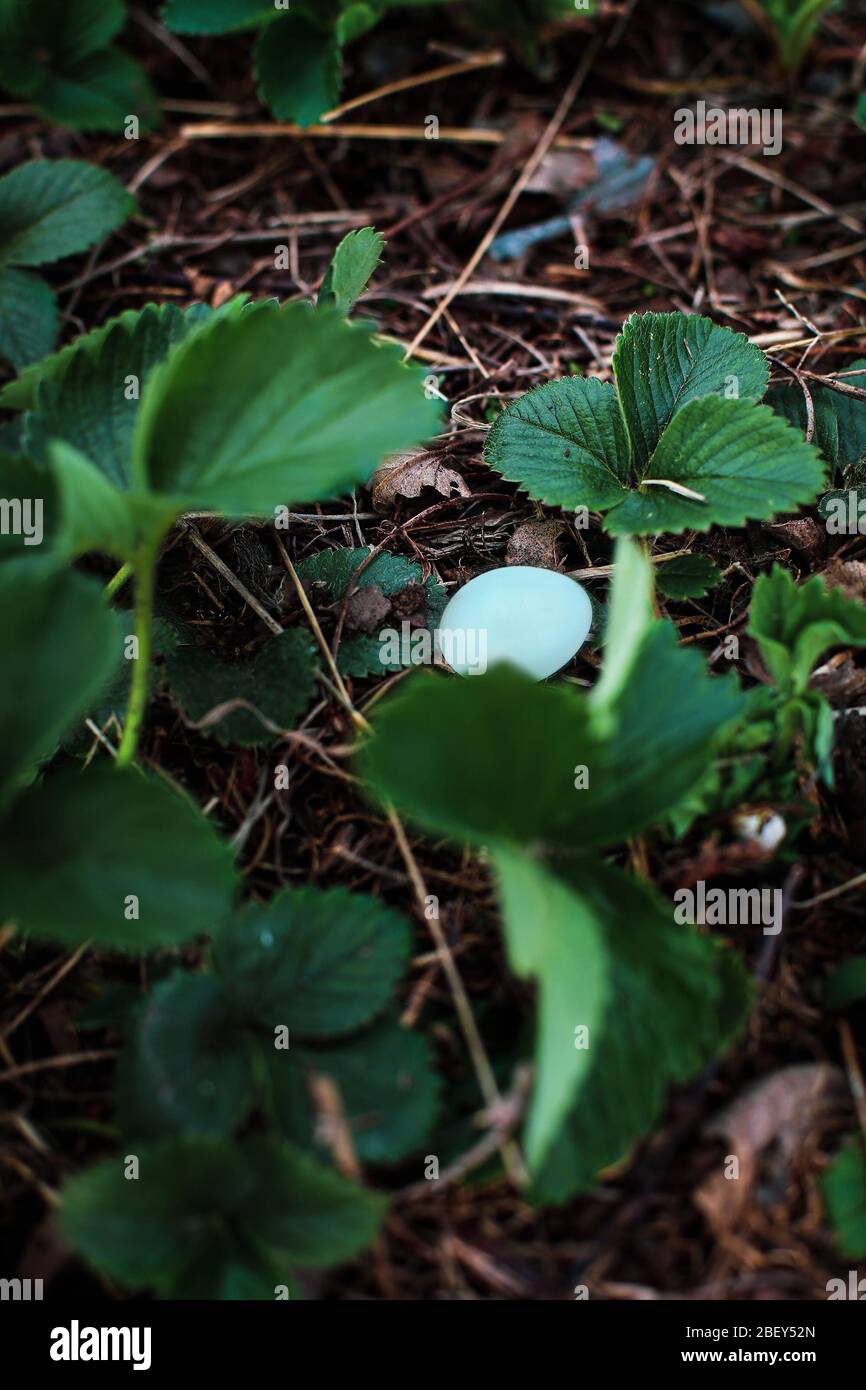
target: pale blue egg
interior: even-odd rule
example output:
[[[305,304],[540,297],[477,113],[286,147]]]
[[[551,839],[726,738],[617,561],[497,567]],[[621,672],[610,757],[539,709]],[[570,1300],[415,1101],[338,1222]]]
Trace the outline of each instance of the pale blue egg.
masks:
[[[439,649],[446,662],[461,675],[479,674],[498,662],[508,662],[540,681],[555,673],[570,661],[587,639],[592,620],[592,607],[587,593],[578,583],[559,572],[528,566],[506,566],[481,574],[459,589],[447,603],[439,624]]]

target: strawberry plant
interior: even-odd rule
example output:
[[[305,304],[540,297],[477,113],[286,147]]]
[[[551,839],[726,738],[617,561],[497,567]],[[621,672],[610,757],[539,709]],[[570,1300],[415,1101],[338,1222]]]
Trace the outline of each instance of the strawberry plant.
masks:
[[[152,127],[158,120],[157,100],[144,69],[114,42],[127,19],[124,0],[2,0],[0,7],[0,86],[13,96],[27,102],[45,119],[74,129],[111,131],[119,135],[131,129],[130,118],[135,120],[135,130]]]
[[[54,346],[59,324],[54,294],[46,282],[31,269],[85,250],[119,226],[137,209],[134,200],[110,172],[76,160],[33,160],[0,179],[0,355],[18,369],[41,360]]]
[[[516,975],[536,979],[539,995],[535,1050],[536,1081],[524,1141],[536,1197],[557,1202],[592,1184],[599,1169],[616,1161],[658,1120],[668,1086],[689,1077],[725,1044],[742,1020],[749,993],[736,960],[711,941],[675,927],[663,902],[648,886],[603,860],[602,853],[652,824],[680,802],[700,779],[721,732],[739,713],[742,701],[731,679],[709,679],[699,656],[678,647],[670,624],[653,618],[650,567],[639,551],[623,541],[617,553],[604,672],[589,696],[543,686],[505,666],[461,683],[421,674],[381,709],[361,761],[369,785],[428,830],[486,850],[493,867],[509,960]],[[578,1046],[581,1028],[594,1041]]]
[[[764,23],[773,37],[780,65],[786,72],[794,73],[799,70],[816,35],[823,16],[835,0],[744,0],[747,9]]]
[[[712,525],[739,525],[749,518],[766,518],[814,499],[825,477],[820,454],[768,406],[758,404],[767,387],[767,363],[763,353],[744,337],[698,316],[649,314],[631,316],[618,339],[613,359],[614,384],[573,375],[531,390],[502,412],[489,431],[484,452],[489,465],[547,505],[602,512],[605,529],[615,535],[708,530]]]

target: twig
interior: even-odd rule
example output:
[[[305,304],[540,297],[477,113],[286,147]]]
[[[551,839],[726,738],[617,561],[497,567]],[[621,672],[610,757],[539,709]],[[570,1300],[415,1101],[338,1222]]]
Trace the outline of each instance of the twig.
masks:
[[[284,629],[251,593],[242,582],[204,540],[195,526],[188,520],[183,520],[182,523],[194,544],[220,574],[241,596],[248,605],[260,618],[274,635],[281,636]]]
[[[601,46],[603,36],[600,30],[587,50],[541,138],[486,233],[454,284],[416,335],[406,355],[410,357],[425,339],[455,298],[469,281],[489,249],[521,195],[559,135],[561,128]]]

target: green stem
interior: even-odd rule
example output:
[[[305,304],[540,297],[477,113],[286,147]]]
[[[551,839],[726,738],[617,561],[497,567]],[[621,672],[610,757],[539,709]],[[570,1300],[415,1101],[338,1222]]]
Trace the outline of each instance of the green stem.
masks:
[[[105,593],[108,598],[113,597],[124,584],[132,572],[132,566],[128,561],[119,569],[105,587]]]
[[[122,737],[116,760],[117,767],[127,766],[134,760],[148,698],[152,637],[154,578],[158,545],[146,540],[136,553],[135,577],[134,625],[138,643],[138,654],[134,665]]]

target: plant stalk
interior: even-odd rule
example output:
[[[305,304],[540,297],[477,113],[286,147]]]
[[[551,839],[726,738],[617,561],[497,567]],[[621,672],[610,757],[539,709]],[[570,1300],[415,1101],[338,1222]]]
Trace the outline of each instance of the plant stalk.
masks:
[[[152,641],[154,582],[158,545],[148,539],[142,543],[136,554],[134,569],[135,581],[134,620],[135,634],[138,640],[138,652],[133,671],[122,737],[115,764],[119,767],[128,766],[135,757],[147,702]]]

